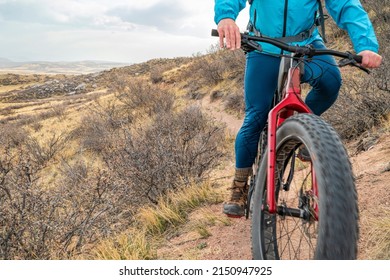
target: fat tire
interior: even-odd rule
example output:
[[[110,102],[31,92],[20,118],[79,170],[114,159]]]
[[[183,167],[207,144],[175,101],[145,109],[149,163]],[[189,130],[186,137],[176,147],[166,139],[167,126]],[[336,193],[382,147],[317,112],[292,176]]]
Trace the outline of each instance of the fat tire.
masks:
[[[289,144],[292,148],[304,143],[310,154],[318,183],[319,209],[318,232],[313,259],[356,259],[357,253],[358,231],[358,215],[357,194],[351,165],[346,151],[336,131],[320,117],[312,114],[299,114],[286,120],[277,131],[277,166],[284,163],[278,161],[289,148]],[[276,238],[276,226],[270,227],[265,226],[265,220],[276,222],[277,214],[270,215],[263,207],[263,201],[266,191],[266,185],[267,155],[265,155],[260,164],[256,178],[255,187],[252,199],[252,224],[251,228],[252,242],[252,253],[254,259],[279,259],[280,255]]]

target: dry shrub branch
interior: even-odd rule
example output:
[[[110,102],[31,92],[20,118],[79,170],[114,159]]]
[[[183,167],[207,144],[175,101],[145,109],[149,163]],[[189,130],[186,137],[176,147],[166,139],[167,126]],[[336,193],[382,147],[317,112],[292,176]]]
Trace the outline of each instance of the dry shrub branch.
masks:
[[[124,138],[115,149],[104,154],[105,161],[109,167],[117,175],[115,176],[130,185],[132,190],[135,194],[134,200],[156,202],[158,197],[164,194],[169,190],[174,190],[187,185],[191,182],[203,180],[209,171],[216,166],[224,155],[224,129],[208,121],[198,107],[189,107],[178,113],[168,112],[156,116],[153,123],[145,127],[139,128],[133,132],[123,131]]]

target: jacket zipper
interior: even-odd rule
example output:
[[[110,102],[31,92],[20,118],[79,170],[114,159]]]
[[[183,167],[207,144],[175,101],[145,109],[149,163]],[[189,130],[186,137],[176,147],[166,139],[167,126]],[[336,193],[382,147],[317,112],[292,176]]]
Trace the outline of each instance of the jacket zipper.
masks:
[[[287,21],[288,5],[288,0],[285,0],[284,12],[284,16],[283,31],[282,37],[286,37]],[[285,51],[281,50],[281,54],[285,53],[283,52]]]
[[[288,0],[285,0],[284,13],[284,20],[283,29],[283,33],[282,37],[286,37],[287,21],[288,5]]]

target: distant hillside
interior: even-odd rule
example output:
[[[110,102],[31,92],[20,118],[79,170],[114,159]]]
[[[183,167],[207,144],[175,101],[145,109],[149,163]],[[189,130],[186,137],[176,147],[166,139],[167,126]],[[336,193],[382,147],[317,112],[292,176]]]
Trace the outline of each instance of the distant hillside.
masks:
[[[0,56],[0,68],[2,68],[13,67],[17,65],[19,63],[17,63],[5,58],[1,58]]]
[[[6,72],[24,74],[85,74],[97,72],[117,67],[121,67],[129,65],[129,63],[123,63],[104,61],[86,61],[64,62],[33,61],[16,62],[5,58],[0,58],[0,72]]]

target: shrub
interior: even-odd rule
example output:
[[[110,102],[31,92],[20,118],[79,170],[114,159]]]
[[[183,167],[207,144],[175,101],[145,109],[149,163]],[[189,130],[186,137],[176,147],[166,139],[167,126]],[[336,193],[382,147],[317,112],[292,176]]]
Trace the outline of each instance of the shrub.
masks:
[[[187,69],[187,77],[192,80],[197,79],[200,84],[207,85],[214,85],[219,83],[226,79],[235,80],[240,84],[242,84],[245,66],[245,54],[240,50],[233,51],[227,50],[218,50],[218,46],[212,46],[207,55],[203,55],[195,58],[194,62]]]
[[[174,190],[193,181],[199,181],[205,178],[210,169],[216,166],[224,153],[223,148],[224,130],[208,120],[198,107],[188,107],[179,113],[168,112],[156,116],[153,123],[146,127],[137,129],[132,134],[128,133],[123,142],[119,142],[113,153],[109,151],[104,154],[105,161],[118,178],[130,185],[140,201],[147,199],[152,202],[156,203],[159,196],[170,190]]]
[[[45,166],[48,161],[49,161],[64,150],[72,136],[69,133],[65,132],[58,134],[54,132],[51,132],[51,136],[46,140],[43,141],[38,139],[38,137],[34,137],[30,136],[26,138],[25,145],[27,150],[29,151],[30,159],[35,162],[40,166]]]
[[[61,199],[61,204],[58,210],[60,214],[57,218],[59,230],[58,235],[63,256],[69,255],[75,257],[79,252],[87,251],[94,247],[100,240],[123,230],[130,225],[132,213],[131,194],[125,185],[117,184],[115,178],[107,171],[93,168],[84,161],[79,161],[72,165],[65,165],[62,171],[63,175],[63,179],[59,184],[55,192]]]
[[[117,136],[117,130],[122,127],[130,125],[133,123],[133,116],[131,111],[127,110],[116,101],[115,100],[104,105],[97,101],[94,102],[89,108],[89,114],[85,115],[82,119],[80,126],[76,131],[79,137],[81,146],[82,148],[99,153],[103,150],[108,148]]]
[[[242,113],[245,111],[245,105],[244,101],[243,92],[235,92],[230,94],[229,94],[224,98],[225,100],[225,108],[228,110],[236,112],[241,114]]]
[[[12,124],[6,123],[4,124],[0,124],[0,146],[5,147],[14,147],[23,144],[28,136],[28,134],[25,129],[24,129],[20,126]]]
[[[47,259],[52,251],[47,249],[53,241],[53,236],[49,233],[51,228],[56,228],[54,216],[56,207],[58,200],[50,198],[47,193],[38,183],[40,166],[30,160],[27,152],[20,148],[12,155],[7,148],[0,150],[1,155],[0,160],[0,249],[0,259]]]
[[[354,88],[356,85],[354,81],[346,81],[341,90],[339,98],[332,108],[324,114],[325,119],[330,122],[344,139],[354,139],[361,135],[375,126],[381,125],[390,112],[390,101],[386,92],[377,89],[373,81],[368,79],[358,84],[359,88],[357,92]]]
[[[124,109],[130,112],[134,112],[134,111],[146,113],[149,117],[155,114],[171,110],[173,107],[175,96],[171,93],[165,89],[161,86],[152,84],[142,79],[132,79],[128,81],[122,79],[122,81],[114,83],[115,85],[113,89],[116,93],[117,98],[122,104],[123,102]],[[121,79],[120,77],[117,78]]]

